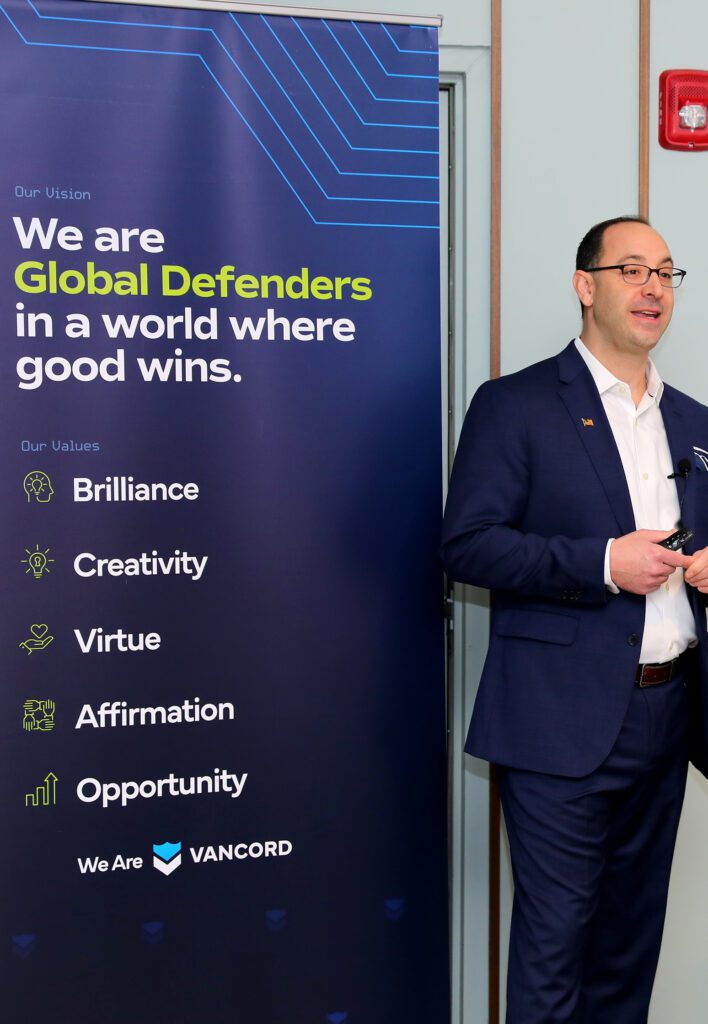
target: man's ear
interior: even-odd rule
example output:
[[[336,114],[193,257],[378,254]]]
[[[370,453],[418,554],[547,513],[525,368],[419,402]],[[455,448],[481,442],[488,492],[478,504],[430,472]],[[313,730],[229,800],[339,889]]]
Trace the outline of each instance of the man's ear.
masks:
[[[594,280],[591,274],[582,270],[576,270],[573,276],[573,286],[583,307],[588,307],[592,306],[594,297]]]

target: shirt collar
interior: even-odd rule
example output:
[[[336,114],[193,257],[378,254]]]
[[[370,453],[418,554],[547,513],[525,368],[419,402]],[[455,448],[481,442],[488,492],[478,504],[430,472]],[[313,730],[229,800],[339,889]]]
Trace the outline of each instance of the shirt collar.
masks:
[[[596,358],[584,344],[580,337],[575,337],[574,342],[577,349],[587,366],[601,395],[615,387],[620,381]],[[663,394],[664,384],[653,362],[649,358],[647,370],[647,395],[659,405]]]

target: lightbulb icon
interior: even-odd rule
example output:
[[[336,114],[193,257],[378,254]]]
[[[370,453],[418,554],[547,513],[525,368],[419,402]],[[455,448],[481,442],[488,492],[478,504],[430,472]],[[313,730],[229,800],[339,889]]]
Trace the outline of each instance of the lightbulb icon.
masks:
[[[44,573],[50,573],[49,564],[56,560],[47,557],[50,549],[40,550],[38,543],[34,551],[27,549],[25,551],[28,557],[21,560],[23,564],[28,564],[28,568],[26,574],[32,573],[35,579],[41,579]]]
[[[42,573],[47,567],[47,559],[45,554],[40,551],[36,551],[29,556],[29,563],[32,569],[35,578],[41,578]]]

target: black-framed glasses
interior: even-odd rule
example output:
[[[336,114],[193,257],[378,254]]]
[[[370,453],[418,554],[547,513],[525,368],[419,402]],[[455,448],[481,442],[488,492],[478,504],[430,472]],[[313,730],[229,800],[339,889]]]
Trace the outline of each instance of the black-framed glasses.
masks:
[[[593,273],[608,270],[617,269],[621,271],[623,280],[627,283],[642,286],[649,282],[652,273],[656,273],[658,279],[662,287],[675,289],[679,287],[686,275],[686,271],[671,267],[651,268],[647,266],[638,264],[626,264],[587,268],[584,272]]]

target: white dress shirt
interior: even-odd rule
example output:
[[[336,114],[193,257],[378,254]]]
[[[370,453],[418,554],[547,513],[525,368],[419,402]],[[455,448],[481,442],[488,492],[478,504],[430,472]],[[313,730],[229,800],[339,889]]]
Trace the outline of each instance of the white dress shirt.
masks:
[[[620,455],[630,495],[636,529],[673,531],[681,515],[676,485],[669,475],[675,472],[659,407],[664,385],[653,363],[649,360],[646,391],[637,407],[634,403],[629,385],[617,379],[588,349],[579,337],[574,342],[594,379]],[[646,595],[646,610],[642,644],[639,659],[640,663],[661,663],[672,660],[697,641],[694,621],[685,588],[682,569],[676,569],[665,585]],[[608,542],[605,561],[605,583],[614,593],[618,592],[609,572],[609,550],[612,539]]]

